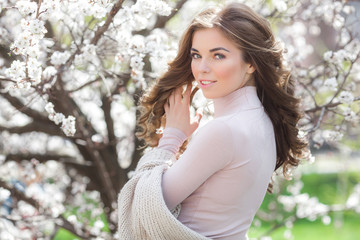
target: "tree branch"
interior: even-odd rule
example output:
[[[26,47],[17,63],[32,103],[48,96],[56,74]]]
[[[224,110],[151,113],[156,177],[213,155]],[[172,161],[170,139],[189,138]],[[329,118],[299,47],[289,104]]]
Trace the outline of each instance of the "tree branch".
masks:
[[[91,44],[92,44],[96,45],[99,40],[104,33],[109,27],[109,26],[113,20],[113,19],[117,13],[121,8],[124,0],[118,0],[114,5],[110,11],[107,17],[106,21],[103,26],[96,30],[94,38],[91,40]]]
[[[34,121],[24,126],[12,127],[5,127],[0,125],[0,132],[3,131],[7,131],[10,133],[15,133],[20,134],[34,132],[40,132],[45,133],[50,135],[64,137],[64,135],[61,131],[60,128],[55,125],[51,125],[47,122],[39,121]]]
[[[28,197],[22,192],[11,186],[5,182],[1,180],[0,181],[0,187],[8,190],[11,194],[11,196],[19,201],[20,200],[25,202],[29,204],[35,208],[41,213],[43,210],[40,205],[37,201],[33,199]],[[69,231],[75,235],[84,239],[88,239],[90,237],[97,237],[89,233],[85,235],[84,236],[78,233],[77,232],[73,225],[62,216],[61,215],[57,218],[61,220],[62,224],[59,224],[59,222],[56,222],[57,225]],[[16,220],[11,220],[14,221]]]
[[[100,81],[101,79],[99,76],[98,78],[94,79],[96,80],[90,81],[72,90],[67,91],[70,93],[72,93],[78,91],[83,88],[96,82]]]
[[[154,30],[156,28],[164,28],[166,24],[174,15],[178,13],[178,12],[183,6],[187,1],[188,0],[181,0],[177,1],[175,8],[171,13],[170,15],[166,16],[160,16],[158,17],[156,22],[154,26]]]
[[[101,107],[104,113],[104,117],[107,128],[108,138],[110,143],[115,142],[116,138],[114,131],[114,124],[113,120],[111,116],[111,105],[112,101],[111,97],[103,96],[102,99],[102,105]]]
[[[50,123],[51,121],[45,116],[41,113],[37,111],[30,108],[22,103],[18,98],[14,97],[7,93],[2,93],[1,96],[7,100],[12,106],[22,113],[32,118],[37,121],[41,121]],[[1,83],[0,86],[1,88]]]
[[[10,191],[12,197],[16,198],[17,200],[21,200],[31,205],[41,212],[42,211],[40,208],[40,204],[35,200],[26,196],[24,193],[11,186],[5,182],[1,180],[0,181],[0,187],[1,187]]]
[[[66,219],[62,216],[57,217],[62,221],[62,224],[56,223],[58,226],[67,230],[75,235],[80,238],[83,239],[97,238],[98,236],[92,234],[88,231],[83,231],[83,232],[87,233],[83,235],[77,232],[77,231],[71,223]],[[84,228],[83,230],[85,230]]]
[[[319,111],[320,111],[324,108],[328,109],[329,108],[333,108],[343,103],[339,102],[335,102],[337,103],[329,103],[322,106],[318,106],[304,111],[306,112],[304,113],[313,113]],[[354,98],[354,102],[360,100],[360,96]]]
[[[76,169],[78,173],[84,176],[90,177],[94,174],[95,170],[95,168],[92,162],[88,161],[84,163],[80,163],[76,161],[76,158],[66,155],[47,154],[43,155],[39,154],[34,154],[30,153],[32,154],[8,154],[5,159],[5,161],[9,161],[12,160],[18,162],[23,161],[21,160],[26,160],[31,161],[29,160],[35,159],[41,163],[42,163],[53,160],[63,164],[69,167]]]

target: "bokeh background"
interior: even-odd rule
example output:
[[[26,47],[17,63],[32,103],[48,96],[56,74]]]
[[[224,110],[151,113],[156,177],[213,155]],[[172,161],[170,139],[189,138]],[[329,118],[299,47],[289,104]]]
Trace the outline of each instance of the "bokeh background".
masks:
[[[116,239],[117,223],[117,195],[129,178],[143,152],[142,143],[135,137],[138,101],[142,94],[167,68],[167,64],[176,55],[179,37],[196,13],[210,5],[222,5],[228,2],[242,2],[251,7],[269,20],[278,41],[284,45],[284,62],[292,71],[292,76],[297,80],[296,93],[302,100],[304,115],[299,124],[300,134],[309,140],[311,153],[293,172],[292,179],[283,179],[281,170],[274,174],[274,193],[266,195],[249,232],[250,239],[334,239],[351,240],[360,239],[360,138],[359,116],[360,108],[360,1],[341,0],[239,0],[235,1],[185,0],[34,0],[30,1],[0,0],[0,240],[31,239]],[[197,93],[191,111],[203,107],[207,115],[202,121],[202,125],[212,118],[212,104]]]

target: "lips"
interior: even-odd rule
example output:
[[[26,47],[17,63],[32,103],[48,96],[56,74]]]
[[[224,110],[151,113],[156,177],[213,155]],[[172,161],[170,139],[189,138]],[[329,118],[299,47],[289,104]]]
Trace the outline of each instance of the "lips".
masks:
[[[207,80],[199,80],[200,86],[200,87],[204,88],[209,87],[215,84],[216,82],[217,81]]]

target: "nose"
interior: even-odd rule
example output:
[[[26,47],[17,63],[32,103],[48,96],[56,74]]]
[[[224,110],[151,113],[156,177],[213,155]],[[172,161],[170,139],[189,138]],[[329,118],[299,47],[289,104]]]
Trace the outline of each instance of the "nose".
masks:
[[[203,58],[202,60],[201,58],[201,61],[199,65],[199,71],[201,72],[208,73],[210,70],[209,64],[207,60],[208,59]]]

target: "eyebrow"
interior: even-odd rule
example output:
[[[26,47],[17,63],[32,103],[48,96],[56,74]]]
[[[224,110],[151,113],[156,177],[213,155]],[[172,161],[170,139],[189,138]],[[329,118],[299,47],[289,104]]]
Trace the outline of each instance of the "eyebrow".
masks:
[[[209,52],[215,52],[213,51],[223,50],[229,52],[231,52],[229,50],[223,47],[219,47],[211,49],[210,48]],[[190,49],[195,52],[199,52],[197,49],[193,48]]]

